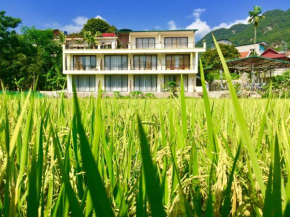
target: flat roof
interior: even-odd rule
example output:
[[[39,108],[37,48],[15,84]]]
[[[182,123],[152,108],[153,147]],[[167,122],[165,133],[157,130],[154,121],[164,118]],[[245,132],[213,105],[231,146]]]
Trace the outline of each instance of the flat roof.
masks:
[[[234,47],[238,47],[250,45],[254,45],[254,43],[248,43],[246,44],[242,44]],[[270,46],[265,42],[256,42],[256,46],[258,44],[263,44],[267,46]]]
[[[135,31],[131,30],[127,30],[121,31],[123,30],[116,31],[113,33],[127,33],[134,32],[132,33],[137,32],[172,32],[187,31],[198,31],[198,29],[180,29],[178,30],[149,30],[137,31],[139,30]]]

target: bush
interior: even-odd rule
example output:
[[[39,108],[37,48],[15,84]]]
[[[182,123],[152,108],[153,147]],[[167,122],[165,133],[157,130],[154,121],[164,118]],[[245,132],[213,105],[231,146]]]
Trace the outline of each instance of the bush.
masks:
[[[140,91],[134,91],[130,93],[130,97],[134,99],[140,98],[144,98],[144,94]]]
[[[121,97],[122,99],[122,96],[120,92],[121,91],[114,91],[114,98],[120,99]]]
[[[272,91],[273,97],[282,98],[289,98],[290,96],[290,70],[287,70],[281,75],[276,76],[271,78],[272,86]],[[268,97],[268,92],[270,85],[270,83],[266,85],[262,88],[265,90],[265,95],[264,93],[263,97]]]
[[[152,99],[156,98],[154,94],[152,93],[146,93],[145,96],[145,98]]]

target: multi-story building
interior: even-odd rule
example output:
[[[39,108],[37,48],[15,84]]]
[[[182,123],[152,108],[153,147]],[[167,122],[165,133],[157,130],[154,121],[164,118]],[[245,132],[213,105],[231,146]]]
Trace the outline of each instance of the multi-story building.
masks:
[[[127,93],[134,91],[150,92],[158,95],[167,90],[164,88],[169,81],[174,81],[180,86],[181,74],[183,77],[185,90],[188,96],[199,90],[196,86],[196,79],[198,71],[198,54],[205,51],[206,46],[205,41],[203,47],[195,47],[195,29],[178,30],[134,31],[128,29],[124,29],[113,33],[104,33],[102,37],[97,37],[97,43],[94,45],[89,45],[81,38],[73,38],[67,37],[66,42],[63,48],[63,73],[67,75],[67,88],[68,92],[72,92],[72,81],[74,80],[77,92],[97,92],[100,84],[104,92],[113,92],[117,91]]]

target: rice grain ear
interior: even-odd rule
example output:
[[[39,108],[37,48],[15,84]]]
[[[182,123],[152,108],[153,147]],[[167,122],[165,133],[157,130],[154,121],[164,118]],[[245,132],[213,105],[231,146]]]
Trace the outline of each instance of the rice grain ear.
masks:
[[[261,170],[259,166],[257,156],[255,152],[254,145],[252,141],[250,133],[247,127],[246,121],[244,115],[242,111],[241,106],[238,100],[234,86],[233,87],[231,76],[224,57],[218,44],[213,34],[213,39],[219,56],[221,61],[226,78],[228,84],[229,90],[231,96],[231,100],[233,105],[236,116],[236,121],[239,127],[241,134],[241,136],[248,151],[249,156],[252,163],[253,169],[255,175],[260,189],[262,193],[263,198],[265,198],[265,187],[263,179]]]

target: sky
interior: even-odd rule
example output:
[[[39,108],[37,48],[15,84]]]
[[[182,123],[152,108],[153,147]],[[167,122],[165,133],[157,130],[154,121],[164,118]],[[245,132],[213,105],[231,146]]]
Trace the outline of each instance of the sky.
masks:
[[[56,29],[60,29],[69,33],[80,31],[83,25],[89,18],[98,17],[105,20],[111,25],[115,25],[118,29],[127,28],[134,30],[148,30],[187,29],[200,29],[196,32],[197,40],[212,30],[218,28],[229,28],[233,25],[239,23],[247,23],[248,15],[248,11],[253,9],[253,5],[260,5],[264,12],[275,9],[287,10],[290,9],[290,0],[165,0],[103,0],[57,0],[0,0],[0,10],[6,11],[6,15],[21,18],[22,22],[21,26],[33,26],[39,29],[45,29],[49,28]]]

